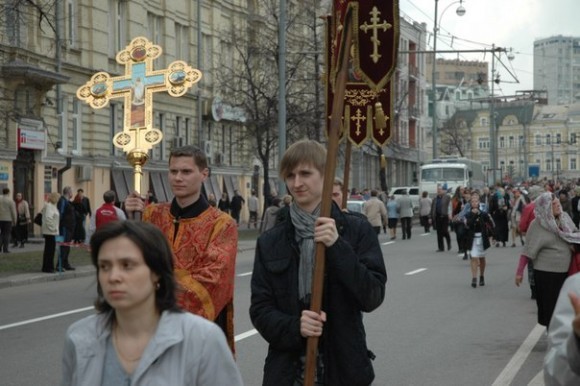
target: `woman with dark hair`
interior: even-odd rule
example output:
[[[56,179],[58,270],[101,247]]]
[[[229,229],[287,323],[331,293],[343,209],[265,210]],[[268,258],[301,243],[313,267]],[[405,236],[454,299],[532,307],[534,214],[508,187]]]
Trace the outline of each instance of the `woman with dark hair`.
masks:
[[[145,222],[127,221],[113,221],[98,229],[91,239],[91,258],[97,272],[97,288],[98,296],[95,303],[97,314],[83,319],[70,326],[67,332],[63,356],[63,385],[114,385],[127,384],[136,385],[153,384],[184,385],[242,385],[242,380],[224,335],[218,326],[201,317],[181,311],[178,307],[176,301],[172,251],[163,233],[155,226]]]

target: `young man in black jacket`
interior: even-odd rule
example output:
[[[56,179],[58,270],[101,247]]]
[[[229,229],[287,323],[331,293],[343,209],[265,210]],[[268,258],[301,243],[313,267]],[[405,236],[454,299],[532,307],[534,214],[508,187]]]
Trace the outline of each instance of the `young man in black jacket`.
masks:
[[[290,386],[302,383],[304,375],[307,337],[319,336],[316,378],[316,385],[370,385],[375,377],[371,361],[374,356],[367,348],[362,313],[372,311],[381,305],[385,295],[386,271],[378,238],[367,220],[342,211],[333,203],[331,217],[320,217],[326,150],[316,141],[304,140],[290,146],[281,161],[280,173],[295,201],[290,207],[288,218],[260,236],[257,243],[251,287],[252,291],[250,313],[252,323],[269,344],[268,355],[264,369],[263,385]],[[326,245],[326,269],[322,310],[320,314],[309,311],[316,241]]]

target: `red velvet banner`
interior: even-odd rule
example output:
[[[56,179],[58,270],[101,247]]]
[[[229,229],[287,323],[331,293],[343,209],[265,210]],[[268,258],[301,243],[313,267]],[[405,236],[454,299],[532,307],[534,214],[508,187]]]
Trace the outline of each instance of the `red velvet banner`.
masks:
[[[379,91],[384,88],[396,66],[400,30],[399,23],[399,9],[398,0],[367,0],[359,1],[335,0],[331,22],[332,39],[330,45],[330,77],[331,87],[333,87],[339,63],[340,52],[344,45],[343,38],[347,15],[350,15],[350,22],[347,26],[352,29],[353,45],[351,56],[355,70],[363,81],[367,83],[370,88]]]
[[[370,137],[381,146],[385,145],[391,134],[391,118],[393,114],[393,89],[389,80],[396,65],[399,34],[398,0],[379,0],[359,1],[335,0],[333,13],[327,25],[327,86],[326,90],[327,102],[327,128],[329,124],[334,93],[334,82],[339,64],[337,60],[341,48],[345,22],[345,18],[350,17],[350,26],[353,30],[353,38],[349,68],[349,76],[345,92],[345,103],[340,138],[346,133],[348,138],[353,144],[360,146]]]

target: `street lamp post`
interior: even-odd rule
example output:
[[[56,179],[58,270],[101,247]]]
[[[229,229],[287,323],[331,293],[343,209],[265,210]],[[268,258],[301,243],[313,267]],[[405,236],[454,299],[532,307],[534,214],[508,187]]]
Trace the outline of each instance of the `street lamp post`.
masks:
[[[433,37],[434,37],[433,46],[432,73],[432,103],[433,108],[432,125],[433,153],[433,159],[438,158],[438,151],[437,146],[438,138],[437,115],[437,102],[436,79],[435,80],[436,72],[437,37],[438,27],[438,4],[439,0],[435,0],[434,24]],[[453,4],[460,3],[455,13],[459,16],[463,16],[466,12],[466,11],[462,4],[464,0],[459,0],[448,5],[443,11],[440,18],[442,18],[446,10]]]

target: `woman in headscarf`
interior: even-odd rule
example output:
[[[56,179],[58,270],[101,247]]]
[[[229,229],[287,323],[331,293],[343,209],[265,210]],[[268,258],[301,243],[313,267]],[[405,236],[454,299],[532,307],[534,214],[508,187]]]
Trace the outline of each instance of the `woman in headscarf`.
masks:
[[[538,309],[538,323],[548,328],[561,287],[568,274],[574,244],[580,244],[580,234],[567,213],[563,212],[558,198],[552,192],[544,192],[536,199],[534,212],[535,218],[530,225],[526,235],[526,242],[524,247],[523,254],[529,257],[533,263],[536,292],[536,301]]]

